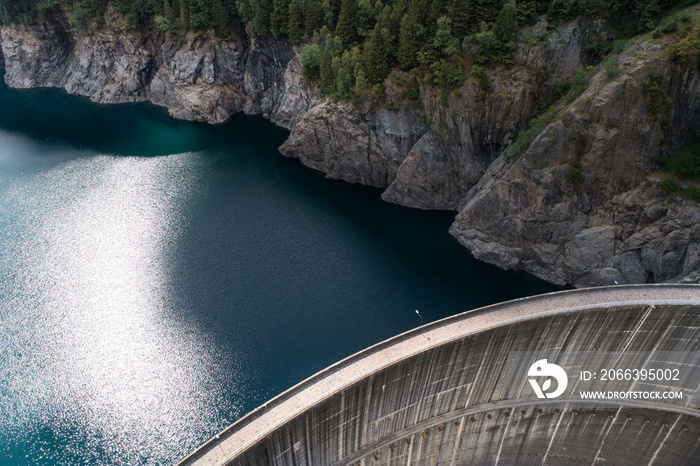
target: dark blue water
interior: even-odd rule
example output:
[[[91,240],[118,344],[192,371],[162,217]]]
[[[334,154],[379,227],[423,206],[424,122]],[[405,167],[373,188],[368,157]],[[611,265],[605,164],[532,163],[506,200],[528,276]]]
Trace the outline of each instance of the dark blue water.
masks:
[[[476,261],[446,233],[454,214],[411,210],[381,202],[378,190],[331,181],[276,152],[288,133],[258,118],[237,117],[225,125],[209,126],[172,120],[161,110],[146,105],[100,106],[55,90],[12,91],[0,86],[0,464],[171,464],[248,411],[319,370],[367,346],[419,325],[416,308],[427,322],[495,302],[554,290],[551,286],[524,275],[504,272]]]

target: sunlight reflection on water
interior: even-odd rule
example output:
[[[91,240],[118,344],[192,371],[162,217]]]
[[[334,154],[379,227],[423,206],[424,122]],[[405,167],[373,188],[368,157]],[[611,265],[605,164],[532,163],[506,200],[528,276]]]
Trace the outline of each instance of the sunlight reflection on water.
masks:
[[[186,224],[186,213],[201,190],[200,176],[207,171],[207,161],[191,153],[164,157],[144,158],[102,156],[70,160],[15,183],[0,183],[0,192],[5,200],[0,208],[6,238],[0,251],[0,268],[13,274],[0,281],[2,347],[0,417],[10,435],[36,431],[48,438],[36,438],[37,458],[51,458],[50,437],[74,431],[74,437],[65,439],[65,447],[95,452],[92,461],[141,462],[144,458],[128,457],[136,454],[166,458],[199,438],[213,424],[218,424],[216,383],[212,372],[219,364],[238,365],[241,361],[221,361],[206,334],[168,318],[170,287],[167,270],[177,250],[173,247]]]

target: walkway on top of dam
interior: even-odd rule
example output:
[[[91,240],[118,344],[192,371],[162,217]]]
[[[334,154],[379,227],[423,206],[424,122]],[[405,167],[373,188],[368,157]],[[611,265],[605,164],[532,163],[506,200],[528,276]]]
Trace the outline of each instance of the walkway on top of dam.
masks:
[[[476,309],[431,323],[407,332],[363,350],[321,371],[295,386],[248,414],[208,441],[181,461],[179,465],[217,465],[224,464],[278,428],[327,398],[382,369],[432,348],[494,328],[543,317],[609,307],[665,305],[700,305],[700,285],[625,285],[621,286],[564,291],[520,299]]]

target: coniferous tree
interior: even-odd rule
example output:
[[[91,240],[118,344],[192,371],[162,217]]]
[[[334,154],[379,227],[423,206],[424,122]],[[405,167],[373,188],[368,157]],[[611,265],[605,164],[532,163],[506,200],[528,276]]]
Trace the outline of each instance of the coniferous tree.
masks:
[[[273,0],[273,7],[272,16],[270,20],[270,29],[273,34],[278,37],[286,35],[288,31],[290,6],[290,0]]]
[[[261,36],[268,36],[270,33],[270,22],[273,10],[272,0],[257,0],[253,10],[254,14],[252,22],[253,29],[255,33]]]
[[[190,27],[189,20],[189,8],[186,0],[180,0],[180,13],[179,18],[180,28],[183,33],[187,31]]]
[[[456,56],[459,52],[459,43],[452,33],[451,24],[451,19],[446,16],[441,16],[437,22],[437,29],[433,43],[436,51],[441,56],[449,58],[456,58]]]
[[[206,3],[202,0],[189,0],[190,12],[190,28],[195,31],[208,29],[211,25],[210,16]]]
[[[503,43],[507,43],[513,38],[518,27],[517,22],[517,11],[514,0],[510,0],[504,5],[499,14],[494,25],[493,31],[495,38]]]
[[[448,6],[448,15],[452,22],[452,34],[461,42],[468,33],[472,32],[473,24],[471,20],[471,14],[470,10],[471,4],[471,0],[452,0]]]
[[[320,65],[320,86],[322,90],[327,90],[331,88],[335,77],[333,71],[332,65],[334,46],[331,36],[327,36],[326,45],[323,52]]]
[[[289,7],[289,24],[287,29],[287,33],[290,41],[293,45],[298,45],[303,39],[305,28],[305,20],[303,10],[301,4],[301,0],[292,0]]]
[[[384,80],[388,73],[388,49],[384,39],[388,34],[388,30],[380,28],[380,23],[377,23],[371,35],[371,38],[367,48],[367,80],[372,84],[376,84]]]
[[[167,21],[171,24],[174,24],[176,19],[175,14],[169,0],[164,0],[163,9],[164,14],[163,15]]]
[[[324,13],[321,0],[306,0],[306,19],[305,30],[307,36],[311,37],[313,33],[321,28],[324,22]]]
[[[366,91],[369,86],[364,69],[359,65],[356,74],[355,85],[358,92],[362,92]]]
[[[211,9],[213,18],[213,26],[214,26],[216,35],[220,38],[224,39],[228,37],[229,35],[227,16],[222,3],[222,0],[213,0]]]
[[[312,44],[304,47],[300,54],[300,61],[302,66],[304,79],[317,80],[320,78],[320,68],[322,52],[318,44]]]
[[[341,40],[345,47],[351,47],[359,42],[358,29],[357,0],[343,0],[336,30],[336,34]]]
[[[397,54],[398,63],[400,68],[405,71],[409,71],[410,70],[418,65],[417,54],[420,47],[416,31],[416,24],[414,24],[408,15],[405,15],[401,22],[399,36],[399,44]]]
[[[328,4],[328,17],[326,21],[330,28],[334,28],[338,23],[340,15],[342,0],[327,0]]]
[[[336,81],[336,85],[337,95],[342,98],[343,97],[347,97],[350,93],[350,88],[352,76],[349,72],[345,67],[341,67],[338,71]]]

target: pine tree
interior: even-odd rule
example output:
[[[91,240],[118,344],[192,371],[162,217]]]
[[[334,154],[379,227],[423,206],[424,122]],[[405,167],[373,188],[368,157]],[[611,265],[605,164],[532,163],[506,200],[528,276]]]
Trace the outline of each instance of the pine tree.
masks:
[[[320,88],[325,91],[331,88],[334,80],[334,76],[332,66],[332,53],[330,49],[327,44],[325,49],[322,55],[320,66]]]
[[[181,32],[185,33],[189,28],[189,8],[186,0],[180,0],[180,16],[179,20]]]
[[[452,0],[448,7],[448,15],[452,21],[452,34],[461,42],[468,33],[473,32],[474,24],[471,20],[471,14],[470,10],[471,6],[471,0]]]
[[[270,33],[270,22],[273,10],[272,1],[270,0],[258,0],[254,8],[254,12],[252,24],[254,32],[260,36],[268,36]]]
[[[223,7],[222,0],[213,0],[211,9],[213,18],[213,23],[215,30],[216,35],[220,38],[224,39],[229,37],[229,31],[227,21],[227,17]]]
[[[338,71],[336,82],[336,87],[338,96],[342,98],[347,97],[350,93],[351,76],[349,72],[342,66]]]
[[[437,29],[433,43],[434,47],[438,54],[448,58],[456,58],[456,56],[459,52],[459,42],[452,34],[451,23],[451,19],[445,16],[441,16],[437,22]]]
[[[326,21],[330,28],[334,28],[338,23],[339,18],[341,9],[341,0],[328,0],[328,17]]]
[[[306,0],[306,21],[305,28],[307,36],[311,37],[315,31],[319,30],[323,26],[324,20],[324,14],[321,0]]]
[[[318,80],[320,77],[320,66],[322,53],[318,44],[312,44],[304,47],[300,54],[300,60],[303,70],[303,75],[305,79],[312,80]]]
[[[301,5],[301,0],[292,0],[289,7],[289,23],[287,28],[287,32],[290,42],[294,45],[298,45],[303,39],[305,28],[305,20],[302,6]]]
[[[175,14],[171,5],[169,1],[168,0],[164,0],[163,9],[164,14],[163,15],[167,20],[170,24],[174,24],[176,19]]]
[[[507,43],[512,39],[518,28],[517,19],[517,11],[514,0],[509,0],[503,7],[497,18],[493,28],[494,35],[496,39],[503,43]]]
[[[273,7],[272,16],[270,20],[270,29],[273,34],[278,37],[285,36],[288,32],[290,5],[290,0],[273,0]]]
[[[378,22],[372,33],[367,52],[367,79],[371,84],[375,84],[379,83],[385,79],[388,73],[389,69],[387,44],[384,42],[389,33],[387,29],[380,29],[380,25]]]
[[[345,47],[351,47],[359,42],[358,29],[357,0],[343,0],[342,2],[340,14],[336,30],[336,34],[341,40]]]
[[[355,85],[358,92],[363,92],[368,89],[369,86],[364,69],[361,67],[357,67],[356,74]]]
[[[409,15],[405,15],[401,22],[399,36],[399,43],[397,57],[400,68],[405,71],[409,71],[418,65],[417,56],[419,45],[415,29],[415,25],[412,21]]]
[[[190,28],[196,31],[208,29],[211,25],[211,17],[206,4],[204,0],[189,0],[190,12]]]

